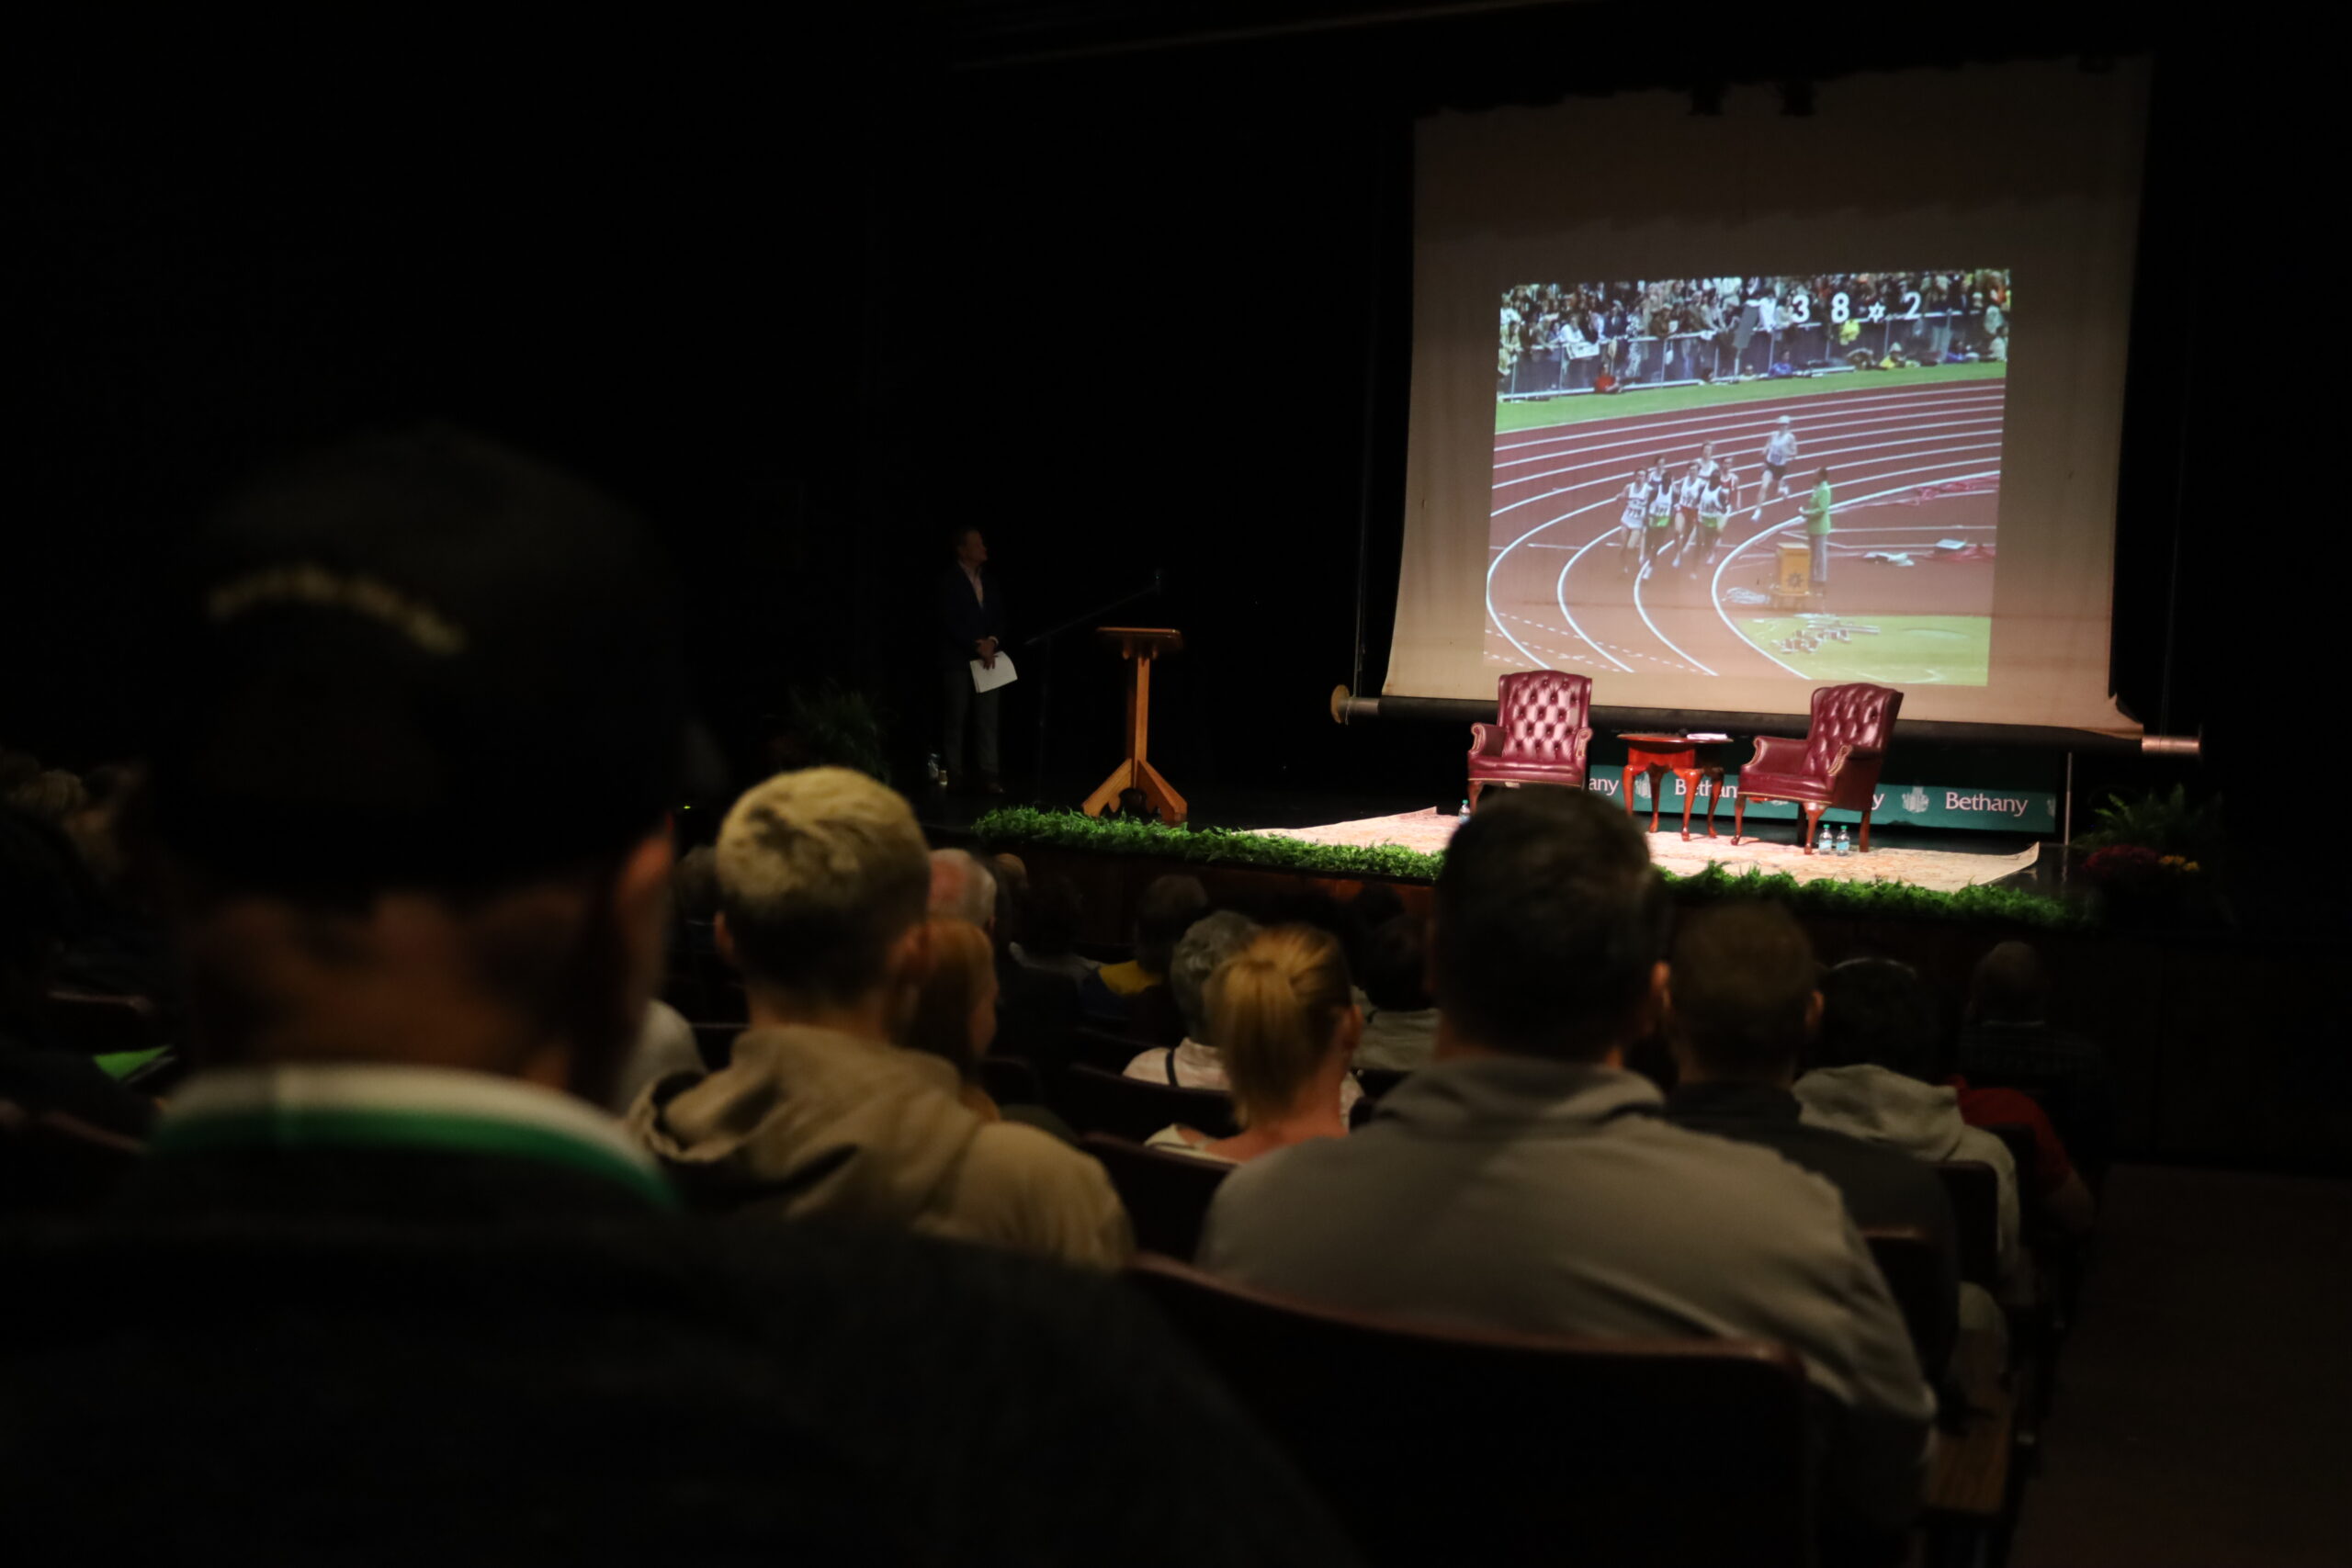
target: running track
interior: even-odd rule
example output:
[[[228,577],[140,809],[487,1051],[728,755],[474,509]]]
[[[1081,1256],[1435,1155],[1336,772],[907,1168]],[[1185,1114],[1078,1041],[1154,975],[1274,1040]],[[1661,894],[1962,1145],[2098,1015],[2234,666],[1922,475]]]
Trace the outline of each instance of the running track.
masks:
[[[1853,581],[1849,560],[1867,548],[1908,547],[1950,536],[1992,541],[1992,508],[1965,495],[1881,511],[1872,502],[1916,500],[1922,487],[1973,481],[1973,488],[1998,484],[2006,381],[1983,378],[1842,390],[1518,431],[1496,435],[1487,600],[1488,658],[1514,668],[1555,667],[1600,673],[1795,674],[1735,631],[1724,592],[1750,585],[1768,566],[1775,539],[1794,536],[1800,502],[1819,466],[1831,467],[1838,520],[1833,586]],[[1739,468],[1742,491],[1717,566],[1687,576],[1669,570],[1639,578],[1623,569],[1622,491],[1634,468],[1663,457],[1677,478],[1709,440]],[[1799,445],[1788,499],[1765,503],[1760,522],[1754,513],[1765,438],[1781,415],[1791,415]],[[1841,614],[1893,608],[1833,601]]]

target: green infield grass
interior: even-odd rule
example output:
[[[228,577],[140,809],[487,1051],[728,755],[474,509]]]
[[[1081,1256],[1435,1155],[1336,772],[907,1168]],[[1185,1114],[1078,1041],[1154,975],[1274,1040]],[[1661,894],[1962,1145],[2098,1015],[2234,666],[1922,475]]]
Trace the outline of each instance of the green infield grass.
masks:
[[[1861,681],[1894,686],[1936,684],[1984,685],[1988,681],[1991,618],[1986,616],[1852,614],[1749,617],[1736,621],[1742,634],[1761,649],[1810,680],[1829,683]],[[1803,630],[1816,636],[1816,646],[1808,652],[1782,649],[1782,640]],[[1819,635],[1843,630],[1847,641]]]
[[[1632,390],[1608,395],[1582,394],[1498,403],[1495,429],[1498,434],[1602,419],[1622,418],[1758,400],[1781,400],[1838,392],[1946,381],[2001,378],[2006,374],[2005,362],[1982,361],[1967,364],[1887,371],[1827,373],[1779,380],[1754,380],[1727,385],[1690,385],[1650,390]]]

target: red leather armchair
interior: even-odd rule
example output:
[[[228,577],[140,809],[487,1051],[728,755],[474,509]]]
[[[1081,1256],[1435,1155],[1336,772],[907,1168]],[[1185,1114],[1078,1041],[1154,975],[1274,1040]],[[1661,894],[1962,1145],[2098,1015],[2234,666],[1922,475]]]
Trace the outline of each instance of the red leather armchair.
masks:
[[[1751,797],[1793,801],[1804,809],[1804,852],[1813,853],[1816,821],[1826,808],[1855,809],[1860,813],[1860,851],[1869,852],[1871,803],[1903,694],[1889,688],[1859,682],[1816,689],[1813,694],[1809,729],[1804,739],[1759,736],[1755,755],[1740,773],[1736,797],[1734,845],[1741,840],[1745,806]]]
[[[1468,753],[1468,797],[1475,809],[1482,786],[1488,782],[1535,783],[1582,786],[1586,781],[1587,752],[1592,733],[1588,722],[1591,682],[1586,676],[1547,670],[1506,674],[1498,681],[1498,723],[1472,725],[1473,745]]]

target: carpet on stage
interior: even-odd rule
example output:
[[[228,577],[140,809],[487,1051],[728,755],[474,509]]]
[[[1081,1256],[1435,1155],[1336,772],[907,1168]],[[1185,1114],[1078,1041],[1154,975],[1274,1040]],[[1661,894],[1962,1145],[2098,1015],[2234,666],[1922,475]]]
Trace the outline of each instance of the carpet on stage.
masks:
[[[1831,879],[1860,882],[1885,879],[1945,892],[1990,882],[2033,865],[2041,851],[2038,846],[2015,854],[1976,853],[1883,846],[1840,858],[1825,852],[1808,857],[1793,840],[1748,838],[1736,847],[1731,844],[1728,827],[1719,823],[1720,837],[1710,841],[1697,827],[1690,843],[1681,841],[1679,825],[1647,836],[1654,863],[1679,874],[1695,874],[1718,862],[1736,874],[1754,865],[1768,873],[1786,873],[1801,880]],[[1329,845],[1396,846],[1426,853],[1441,853],[1459,823],[1455,815],[1431,810],[1309,827],[1258,829],[1255,833]],[[1793,830],[1791,823],[1770,824],[1783,835]]]

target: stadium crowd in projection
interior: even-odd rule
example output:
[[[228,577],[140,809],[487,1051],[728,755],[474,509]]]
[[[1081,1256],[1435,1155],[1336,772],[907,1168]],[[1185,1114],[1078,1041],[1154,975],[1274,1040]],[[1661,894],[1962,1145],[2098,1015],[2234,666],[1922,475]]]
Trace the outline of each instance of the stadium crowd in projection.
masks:
[[[1501,294],[1487,603],[1487,660],[1498,668],[1796,677],[1812,683],[1863,679],[1891,685],[1985,684],[1989,671],[2007,367],[2014,305],[2008,271],[1984,268],[1523,285]]]

